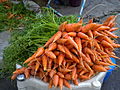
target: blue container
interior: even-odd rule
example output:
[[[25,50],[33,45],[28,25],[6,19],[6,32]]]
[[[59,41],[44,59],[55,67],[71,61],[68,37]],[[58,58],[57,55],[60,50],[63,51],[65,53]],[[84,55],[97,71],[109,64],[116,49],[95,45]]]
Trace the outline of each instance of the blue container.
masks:
[[[110,75],[116,66],[110,66],[111,69],[107,71],[109,72],[106,73],[106,75],[104,79],[103,82],[108,79]],[[113,58],[111,58],[111,61],[116,64],[116,60]]]

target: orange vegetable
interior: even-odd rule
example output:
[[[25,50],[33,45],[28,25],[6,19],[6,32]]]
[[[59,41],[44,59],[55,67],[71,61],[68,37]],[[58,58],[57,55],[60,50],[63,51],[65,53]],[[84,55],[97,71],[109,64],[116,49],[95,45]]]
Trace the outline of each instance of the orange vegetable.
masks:
[[[65,54],[61,53],[60,54],[58,57],[58,61],[59,67],[61,65],[64,59],[64,55]]]
[[[61,35],[62,37],[62,33],[63,32],[59,31],[55,34],[54,40],[53,38],[53,42],[58,41],[56,40],[60,39]]]
[[[47,68],[47,66],[48,60],[46,59],[48,59],[46,55],[43,55],[42,58],[42,63],[44,70],[45,72]]]
[[[55,54],[51,51],[47,51],[45,54],[52,59],[56,59],[56,58]]]
[[[94,70],[98,72],[106,72],[107,70],[101,65],[93,65],[92,69],[93,67],[93,71]]]
[[[56,73],[53,77],[53,83],[55,87],[57,87],[59,82],[59,77]]]
[[[57,48],[57,44],[55,43],[51,43],[48,48],[49,51],[55,50]]]
[[[63,79],[61,78],[59,78],[59,83],[58,81],[60,89],[61,90],[62,90],[63,86]]]
[[[63,78],[63,83],[66,87],[71,88],[71,87],[68,81],[64,79]]]
[[[85,34],[81,32],[78,32],[77,36],[80,38],[88,40],[90,40],[88,36]]]

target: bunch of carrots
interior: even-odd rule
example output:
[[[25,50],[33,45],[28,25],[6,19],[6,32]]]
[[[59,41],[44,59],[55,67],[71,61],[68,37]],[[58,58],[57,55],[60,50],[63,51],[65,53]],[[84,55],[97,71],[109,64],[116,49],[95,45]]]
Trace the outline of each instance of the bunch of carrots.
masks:
[[[92,19],[85,25],[83,27],[83,21],[82,19],[77,23],[68,24],[67,22],[62,23],[59,27],[59,28],[58,32],[51,37],[46,43],[43,47],[39,47],[37,51],[22,64],[27,64],[27,67],[23,67],[13,72],[13,76],[10,78],[14,80],[19,74],[23,74],[27,77],[25,78],[30,78],[30,76],[34,76],[38,77],[45,82],[49,82],[49,88],[53,88],[51,86],[58,87],[62,90],[63,86],[63,85],[69,88],[71,88],[69,81],[71,81],[76,85],[78,85],[80,80],[81,81],[87,80],[89,79],[95,75],[100,72],[105,72],[110,69],[109,66],[113,65],[117,65],[113,63],[112,62],[110,58],[112,58],[111,57],[120,59],[118,58],[120,57],[115,56],[114,49],[120,47],[120,44],[116,44],[113,38],[118,38],[118,36],[112,33],[114,31],[119,29],[113,26],[115,26],[115,18],[118,16],[110,16],[110,17],[106,19],[103,23],[103,24],[94,23]]]

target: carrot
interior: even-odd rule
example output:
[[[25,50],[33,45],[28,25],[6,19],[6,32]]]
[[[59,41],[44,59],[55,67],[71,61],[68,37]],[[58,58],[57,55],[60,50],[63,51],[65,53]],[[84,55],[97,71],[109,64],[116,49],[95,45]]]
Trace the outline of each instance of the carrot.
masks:
[[[59,83],[58,81],[60,89],[61,90],[62,90],[63,86],[63,79],[61,78],[59,78]]]
[[[116,17],[113,15],[109,17],[103,22],[103,25],[107,26],[112,19]]]
[[[82,32],[85,33],[92,29],[95,25],[96,27],[96,23],[90,23],[82,27]]]
[[[68,39],[71,45],[72,44],[78,51],[78,46],[74,40],[72,39],[74,38],[68,37]]]
[[[112,44],[113,42],[108,36],[104,36],[103,39],[109,43]]]
[[[90,40],[88,36],[85,34],[81,32],[78,32],[77,36],[80,38],[88,40]]]
[[[85,75],[79,75],[79,78],[83,80],[85,80],[89,79],[89,77]]]
[[[71,69],[75,68],[76,64],[77,63],[74,64],[69,66],[69,69]]]
[[[81,39],[79,37],[75,37],[75,41],[78,47],[79,52],[81,53],[82,52],[82,48]]]
[[[110,37],[114,38],[118,38],[118,36],[114,34],[109,31],[105,30],[104,32],[108,34]]]
[[[65,54],[67,54],[71,59],[72,57],[72,55],[68,48],[65,46],[64,45]]]
[[[42,63],[44,71],[46,71],[47,67],[48,59],[46,55],[43,55],[42,58]]]
[[[55,43],[51,43],[48,48],[49,51],[55,50],[57,48],[57,44]]]
[[[25,60],[23,64],[27,63],[33,60],[34,58],[35,60],[35,57],[36,53],[33,54],[33,55],[26,60]]]
[[[77,72],[76,73],[77,69],[75,68],[73,69],[72,70],[72,80],[76,79],[75,78],[75,76]]]
[[[83,52],[82,54],[81,52],[81,56],[83,60],[90,63],[90,61]]]
[[[97,31],[95,30],[103,25],[102,24],[96,24],[92,29],[93,31]]]
[[[42,46],[40,49],[39,47],[36,53],[35,57],[37,57],[41,56],[44,52],[44,48]]]
[[[93,33],[90,29],[87,33],[89,37],[93,38]]]
[[[57,42],[59,44],[63,44],[69,39],[58,39]]]
[[[45,53],[46,55],[52,59],[56,59],[56,58],[55,54],[51,51],[49,51]]]
[[[118,28],[114,27],[115,28],[112,28],[108,31],[112,32],[118,30]]]
[[[98,72],[106,72],[107,70],[101,65],[93,65],[92,69],[93,67],[93,71],[94,70]]]
[[[83,50],[84,52],[89,54],[94,55],[91,49],[87,47],[86,46]]]
[[[53,60],[51,59],[49,59],[48,65],[48,69],[51,69],[52,68]]]
[[[69,22],[66,21],[62,23],[59,27],[59,31],[63,31],[61,32],[65,31],[65,25]]]
[[[66,68],[60,68],[59,66],[58,71],[59,71],[63,73],[71,72],[71,70]]]
[[[62,37],[62,32],[60,31],[58,31],[55,36],[53,40],[53,42],[58,41],[56,40],[60,39],[61,35]]]
[[[70,35],[68,36],[75,37],[77,33],[75,32],[70,32],[66,34]]]
[[[104,40],[103,39],[101,43],[104,47],[108,47],[113,49],[113,46],[111,44]]]
[[[59,56],[60,52],[58,51],[54,51],[52,52],[56,55],[54,56]]]
[[[88,23],[93,23],[93,18],[89,20]]]
[[[111,28],[107,26],[100,26],[100,27],[96,29],[96,31],[107,30],[109,30]]]
[[[64,74],[60,73],[62,72],[57,72],[57,74],[58,74],[60,78],[64,78]]]
[[[52,43],[56,35],[55,33],[45,44],[44,47],[46,47],[51,43]]]
[[[76,86],[77,85],[79,84],[78,79],[74,79],[76,80],[73,80],[73,82]]]
[[[76,49],[74,48],[70,49],[71,52],[77,55],[78,55],[78,53]]]
[[[72,55],[72,60],[77,63],[79,63],[79,59],[73,54]]]
[[[72,49],[74,46],[70,44],[68,44],[67,47],[68,49]]]
[[[84,64],[88,71],[89,70],[90,72],[94,72],[93,71],[89,65],[85,62],[84,63]]]
[[[59,67],[61,65],[64,59],[64,55],[65,56],[63,53],[59,53],[61,54],[58,56],[58,61]]]
[[[66,87],[71,88],[71,87],[68,81],[64,79],[63,78],[63,83]]]
[[[17,69],[17,70],[12,73],[14,74],[20,74],[24,73],[24,72],[26,68],[27,67],[21,67],[23,68]]]
[[[49,73],[49,76],[52,78],[56,73],[56,71],[52,69]]]
[[[15,80],[16,79],[18,74],[13,74],[11,78],[11,80]]]
[[[104,35],[98,32],[99,31],[95,31],[93,32],[94,36],[104,36]]]
[[[54,80],[50,79],[48,88],[52,88],[53,82],[53,81]]]
[[[78,74],[81,75],[82,75],[86,73],[87,72],[89,71],[83,70]]]
[[[40,64],[37,60],[35,67],[35,72],[37,72],[39,68]]]
[[[44,76],[43,80],[44,82],[48,82],[49,80],[47,76]]]
[[[111,57],[118,59],[120,59],[120,58],[114,55],[108,55]]]
[[[59,77],[56,73],[53,77],[53,83],[55,87],[57,87],[59,82]]]
[[[111,43],[113,44],[111,45],[115,48],[119,48],[120,46],[120,44]]]
[[[58,44],[57,50],[58,49],[60,51],[65,53],[65,50],[63,45]]]

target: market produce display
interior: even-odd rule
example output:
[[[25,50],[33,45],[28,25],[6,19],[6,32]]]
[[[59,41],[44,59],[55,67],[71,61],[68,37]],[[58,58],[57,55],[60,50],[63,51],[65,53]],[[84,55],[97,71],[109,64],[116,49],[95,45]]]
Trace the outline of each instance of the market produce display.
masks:
[[[111,16],[105,20],[102,24],[94,23],[91,19],[85,26],[82,19],[77,23],[68,24],[67,22],[62,23],[59,27],[58,32],[53,35],[45,44],[43,47],[39,47],[37,51],[22,64],[26,64],[26,67],[22,67],[21,69],[17,69],[17,70],[13,72],[13,76],[11,78],[13,81],[19,74],[23,74],[25,75],[27,79],[31,77],[29,76],[39,77],[42,81],[50,83],[49,84],[48,88],[52,88],[52,86],[57,87],[58,87],[62,90],[63,86],[63,85],[69,88],[71,88],[70,84],[72,84],[68,81],[72,81],[75,85],[79,85],[79,80],[82,81],[87,80],[91,78],[95,75],[100,72],[105,72],[110,69],[109,66],[113,65],[117,65],[113,63],[112,62],[110,58],[111,57],[120,59],[116,55],[115,57],[115,53],[113,52],[116,48],[120,47],[120,44],[116,44],[114,40],[114,38],[118,38],[118,36],[112,33],[114,31],[119,29],[113,26],[115,26],[115,20],[117,16]]]

